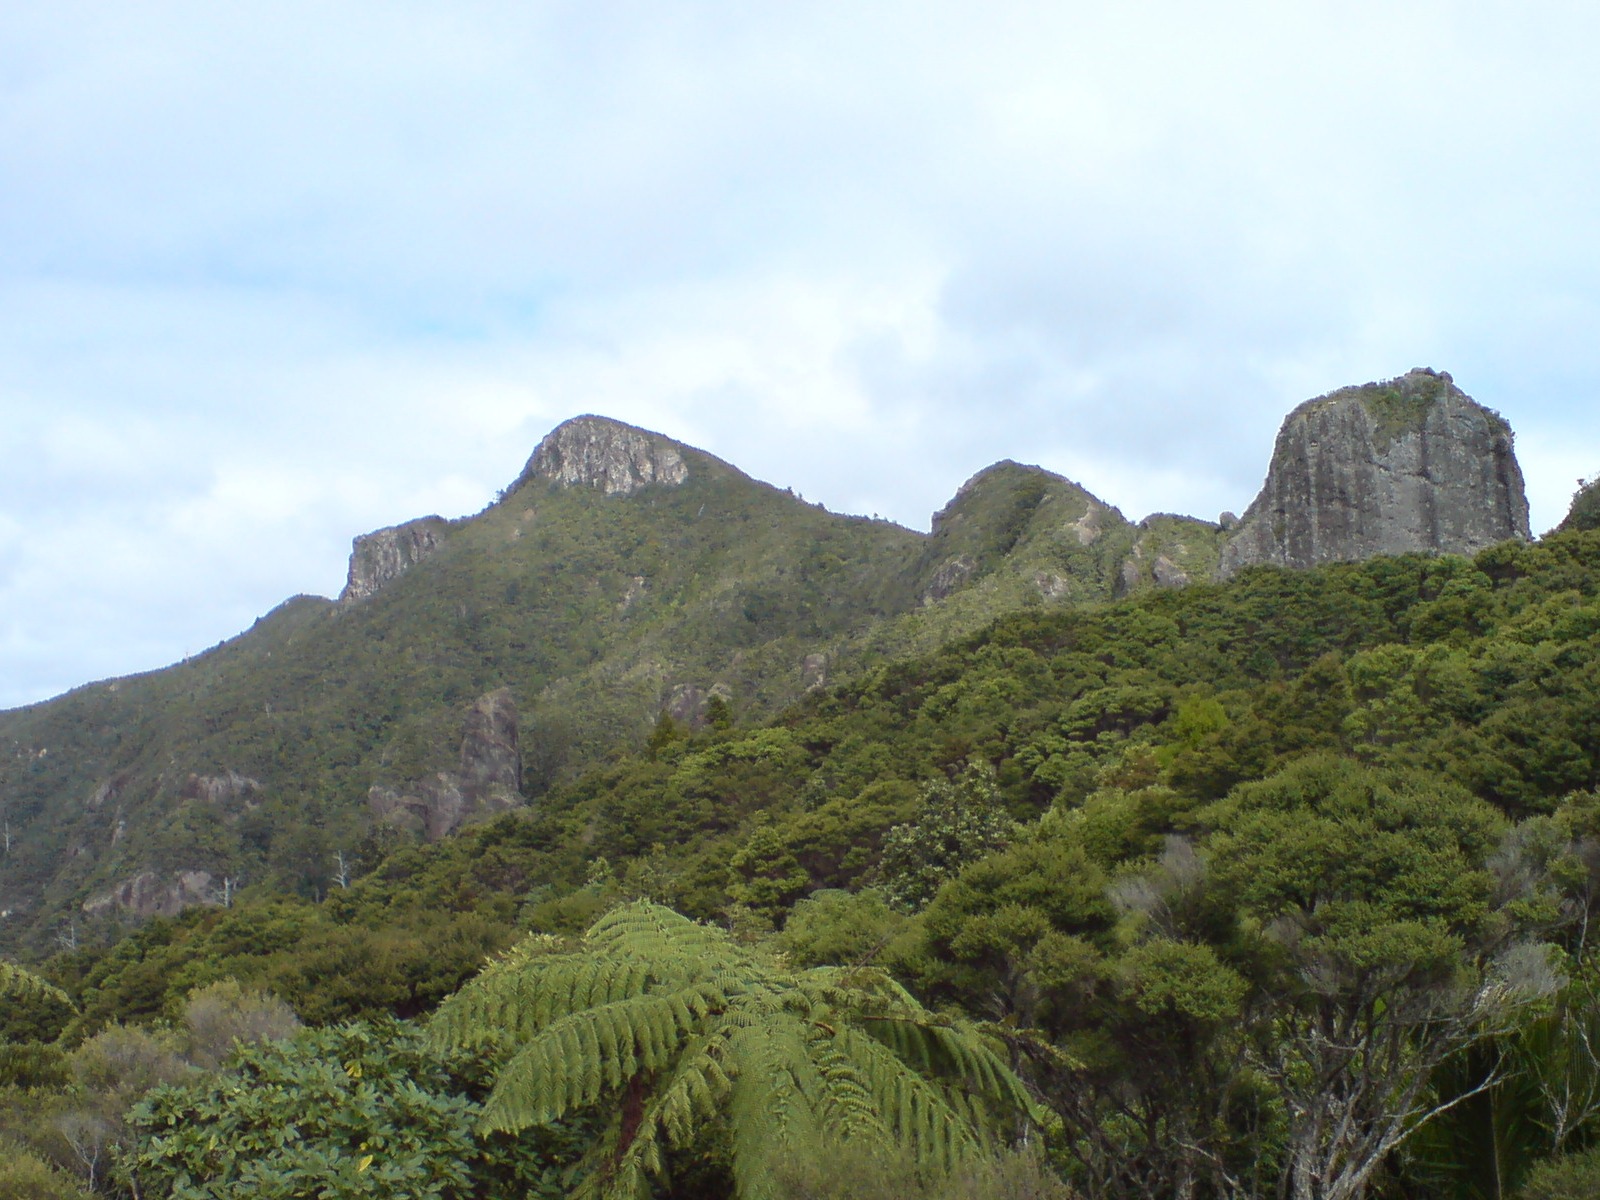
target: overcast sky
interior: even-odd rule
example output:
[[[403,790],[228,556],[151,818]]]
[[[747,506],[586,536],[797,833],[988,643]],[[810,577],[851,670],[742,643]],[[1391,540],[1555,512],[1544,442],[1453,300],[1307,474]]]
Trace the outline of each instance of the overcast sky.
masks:
[[[514,478],[540,437],[563,418],[592,410],[668,433],[839,512],[878,513],[918,529],[974,471],[1004,457],[1037,463],[1075,479],[1126,513],[1243,511],[1260,485],[1281,416],[1306,397],[1425,365],[1442,369],[1516,428],[1537,533],[1560,520],[1578,477],[1600,472],[1600,7],[1590,3],[899,3],[497,2],[0,0],[0,707],[31,702],[90,680],[163,665],[229,637],[293,593],[338,593],[352,535],[427,513],[471,514]]]

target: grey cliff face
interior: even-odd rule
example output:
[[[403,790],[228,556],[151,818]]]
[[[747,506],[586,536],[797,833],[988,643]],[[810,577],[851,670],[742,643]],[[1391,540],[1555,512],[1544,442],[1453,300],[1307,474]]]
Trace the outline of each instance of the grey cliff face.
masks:
[[[85,914],[94,915],[115,911],[127,912],[140,917],[171,916],[192,906],[220,904],[223,900],[221,881],[205,870],[181,869],[165,876],[149,869],[125,880],[110,890],[85,901],[80,908]]]
[[[543,439],[528,462],[522,479],[542,478],[566,487],[582,486],[602,489],[606,495],[625,495],[650,484],[673,486],[683,483],[689,471],[677,447],[663,437],[603,417],[583,416],[564,422]]]
[[[1524,481],[1514,453],[1512,431],[1504,420],[1457,389],[1448,374],[1419,368],[1393,381],[1340,390],[1302,405],[1289,415],[1280,431],[1265,484],[1224,547],[1218,575],[1225,579],[1246,565],[1268,563],[1297,567],[1409,552],[1470,553],[1507,539],[1531,537]]]
[[[510,688],[500,688],[479,698],[469,709],[459,753],[459,772],[464,793],[475,800],[481,800],[496,792],[519,795],[522,785],[522,761],[519,748],[519,716]]]
[[[436,550],[445,536],[449,523],[438,516],[429,516],[356,537],[353,541],[346,586],[339,598],[339,604],[351,604],[370,597]]]
[[[470,822],[523,805],[518,713],[510,689],[502,688],[476,699],[467,714],[460,748],[457,772],[438,772],[401,790],[374,784],[368,791],[368,805],[374,816],[382,821],[420,834],[430,841],[437,841]]]

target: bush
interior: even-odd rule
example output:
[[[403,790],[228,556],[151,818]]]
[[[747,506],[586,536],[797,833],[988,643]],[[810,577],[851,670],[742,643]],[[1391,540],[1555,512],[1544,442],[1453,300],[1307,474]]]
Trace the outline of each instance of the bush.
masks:
[[[247,1196],[260,1200],[386,1200],[462,1200],[470,1196],[557,1196],[555,1155],[572,1147],[552,1149],[565,1133],[544,1139],[475,1139],[479,1106],[451,1068],[474,1071],[483,1066],[464,1059],[448,1062],[425,1049],[414,1026],[391,1022],[372,1025],[357,1022],[323,1029],[303,1029],[287,1040],[237,1046],[222,1070],[152,1091],[127,1117],[138,1139],[130,1163],[143,1195],[209,1200]]]
[[[12,1143],[0,1141],[0,1195],[9,1200],[92,1200],[90,1193],[83,1190],[68,1176],[54,1168],[32,1152]]]
[[[244,988],[233,979],[226,979],[190,993],[183,1012],[183,1022],[188,1032],[188,1058],[196,1065],[208,1069],[217,1067],[237,1043],[250,1044],[280,1039],[291,1035],[301,1024],[289,1005],[269,993]]]
[[[1600,1146],[1581,1153],[1564,1155],[1541,1163],[1529,1173],[1528,1179],[1518,1194],[1519,1200],[1591,1200],[1600,1194]]]
[[[1574,497],[1568,514],[1558,527],[1558,531],[1590,530],[1600,528],[1600,476],[1582,483]]]

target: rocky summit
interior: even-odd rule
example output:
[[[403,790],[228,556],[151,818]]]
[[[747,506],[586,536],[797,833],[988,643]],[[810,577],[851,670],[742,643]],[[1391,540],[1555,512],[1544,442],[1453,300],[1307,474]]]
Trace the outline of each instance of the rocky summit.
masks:
[[[1394,380],[1341,389],[1301,405],[1288,416],[1280,430],[1264,486],[1223,549],[1219,573],[1224,579],[1248,564],[1264,563],[1298,567],[1410,552],[1469,553],[1507,539],[1530,539],[1528,507],[1509,424],[1456,387],[1449,374],[1419,367]]]
[[[353,541],[346,585],[339,598],[340,604],[351,604],[370,597],[438,548],[451,524],[439,516],[428,516],[358,536]]]
[[[566,487],[581,486],[598,488],[608,495],[627,495],[648,484],[677,485],[685,480],[689,471],[676,444],[664,437],[603,417],[588,415],[565,421],[542,440],[533,453],[519,483],[538,476]]]

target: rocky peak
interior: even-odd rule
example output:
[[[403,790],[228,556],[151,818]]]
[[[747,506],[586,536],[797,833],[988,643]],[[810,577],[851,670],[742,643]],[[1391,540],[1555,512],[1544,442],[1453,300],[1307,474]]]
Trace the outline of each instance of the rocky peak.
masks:
[[[449,528],[449,523],[439,516],[429,516],[355,537],[353,541],[346,586],[338,599],[341,605],[350,604],[370,597],[437,549]]]
[[[588,415],[566,421],[539,442],[518,483],[537,477],[568,487],[579,486],[599,488],[609,495],[625,495],[649,484],[675,486],[685,481],[689,471],[677,445],[665,437],[603,417]]]
[[[1394,380],[1341,389],[1302,404],[1287,417],[1279,433],[1265,484],[1224,547],[1219,573],[1224,579],[1246,565],[1264,562],[1297,567],[1407,552],[1470,553],[1505,539],[1530,537],[1523,478],[1514,453],[1512,431],[1501,416],[1480,405],[1455,386],[1449,374],[1420,367]]]

